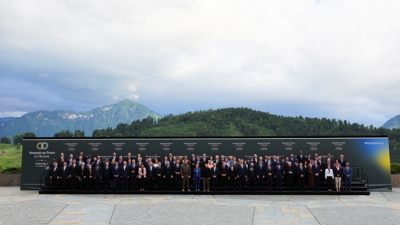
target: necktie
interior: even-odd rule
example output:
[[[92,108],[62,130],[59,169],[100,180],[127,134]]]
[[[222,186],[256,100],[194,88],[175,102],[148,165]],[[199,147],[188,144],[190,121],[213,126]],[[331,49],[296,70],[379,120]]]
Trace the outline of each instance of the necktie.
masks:
[[[278,165],[278,169],[280,172],[280,167]]]

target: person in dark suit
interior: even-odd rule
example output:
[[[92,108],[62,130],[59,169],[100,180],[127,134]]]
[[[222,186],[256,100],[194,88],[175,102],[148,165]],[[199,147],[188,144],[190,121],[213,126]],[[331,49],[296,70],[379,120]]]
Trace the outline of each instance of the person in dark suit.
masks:
[[[254,191],[254,185],[256,177],[256,171],[253,166],[253,164],[250,164],[247,175],[249,182],[249,189],[250,191]]]
[[[65,161],[66,161],[66,157],[65,159],[64,154],[62,151],[60,154],[60,157],[57,162],[58,162],[58,166],[61,167],[63,166]]]
[[[60,176],[60,170],[58,166],[58,162],[54,163],[54,167],[51,171],[50,176],[50,178],[52,182],[52,191],[54,191],[58,190],[58,183]]]
[[[262,191],[264,188],[264,184],[266,169],[265,165],[263,165],[263,161],[260,161],[259,159],[256,169],[257,180],[258,186],[258,191]]]
[[[62,168],[61,166],[60,177],[62,185],[62,189],[64,192],[67,188],[69,178],[70,174],[69,168],[66,161],[65,163],[64,161]]]
[[[174,177],[175,191],[178,191],[178,187],[181,183],[182,180],[180,170],[180,162],[177,158],[173,171],[174,169]]]
[[[99,162],[96,162],[96,164],[94,168],[93,175],[93,176],[95,183],[95,190],[98,191],[100,190],[100,188],[102,176],[103,173]]]
[[[93,170],[92,165],[89,165],[87,168],[86,173],[87,171],[86,175],[86,179],[87,189],[88,190],[92,191],[93,189],[93,181],[94,183]]]
[[[170,161],[167,161],[163,171],[163,175],[165,187],[167,191],[170,190],[171,186],[171,181],[173,177],[173,172],[172,168],[170,164]]]
[[[72,165],[69,166],[70,176],[70,190],[75,191],[76,187],[77,178],[77,174],[78,164],[77,166],[76,161],[74,158],[72,161]]]
[[[227,177],[229,169],[225,162],[222,162],[222,165],[220,167],[220,179],[221,179],[220,183],[221,185],[221,189],[222,191],[226,191],[227,189],[227,181],[228,181]]]
[[[209,192],[210,186],[211,172],[210,168],[206,165],[204,165],[202,169],[202,175],[203,185],[203,189],[204,193],[205,191]]]
[[[147,171],[147,181],[148,179],[149,190],[153,190],[154,188],[155,175],[156,173],[155,169],[153,165],[153,162],[150,161],[147,168],[146,167]]]
[[[109,166],[109,162],[106,162],[103,170],[104,170],[103,174],[104,184],[104,189],[105,191],[109,191],[111,176],[112,178],[112,168],[113,167]]]
[[[121,171],[119,165],[118,161],[117,163],[116,161],[114,167],[112,170],[113,177],[114,183],[114,191],[116,191],[120,189],[120,181]]]
[[[116,152],[113,152],[112,156],[109,160],[111,163],[113,160],[117,161],[118,160]]]
[[[44,169],[42,174],[42,178],[44,181],[44,190],[49,190],[50,188],[50,179],[51,169],[48,163],[46,163],[46,167]]]
[[[80,163],[82,162],[86,162],[86,158],[87,159],[83,152],[79,152],[81,153],[77,156],[76,160],[77,162],[81,161],[78,165],[82,165]]]
[[[160,190],[160,192],[163,188],[163,183],[162,185],[163,178],[164,168],[162,166],[161,162],[158,162],[158,167],[157,167],[155,172],[156,174],[156,180],[157,190]]]
[[[84,187],[86,183],[85,180],[86,182],[86,170],[87,170],[85,166],[85,163],[83,162],[82,161],[80,165],[77,169],[77,176],[79,184],[80,189],[81,191],[84,190]]]
[[[243,160],[240,160],[237,169],[237,176],[239,183],[239,191],[245,191],[245,181],[247,177],[247,171],[246,167],[243,163]]]
[[[132,163],[129,168],[129,172],[130,186],[130,190],[136,191],[137,189],[137,183],[136,181],[137,177],[137,173],[138,165],[136,164],[136,160],[134,159],[133,158]]]
[[[230,191],[235,191],[236,187],[236,183],[237,177],[236,170],[233,163],[231,163],[229,168],[228,175],[229,185],[230,187]]]
[[[122,189],[123,191],[127,191],[128,190],[129,172],[129,166],[128,168],[127,163],[128,162],[124,161],[122,166],[120,167],[121,171],[120,179],[122,180]]]
[[[267,163],[266,167],[265,176],[266,174],[266,179],[267,191],[272,191],[272,185],[274,174],[274,168],[271,164],[271,161]]]
[[[277,191],[281,191],[282,185],[282,180],[284,176],[284,168],[281,166],[279,161],[278,160],[277,165],[274,170],[274,175],[276,182],[276,187]]]
[[[213,191],[216,192],[218,187],[219,170],[218,169],[216,163],[213,163],[213,168],[211,168],[211,176]]]
[[[298,189],[299,191],[303,191],[304,193],[305,179],[307,171],[308,170],[304,167],[302,161],[301,163],[300,161],[299,166],[297,169],[298,185]]]
[[[165,156],[163,161],[161,161],[162,167],[165,168],[167,164],[168,160],[169,161],[167,156]]]
[[[339,163],[340,163],[342,168],[344,168],[345,167],[347,162],[344,158],[344,156],[345,155],[341,154],[339,159]]]
[[[302,150],[300,150],[299,153],[296,158],[298,159],[298,162],[303,162],[305,158],[305,156],[303,154]]]
[[[349,163],[347,162],[346,161],[346,165],[343,169],[344,182],[345,186],[345,190],[346,192],[349,191],[351,192],[351,186],[352,174],[353,172],[351,167],[349,167]]]
[[[314,184],[314,191],[318,190],[319,192],[320,190],[320,181],[319,183],[320,177],[320,170],[321,166],[319,164],[318,166],[318,161],[316,161],[318,160],[314,161],[314,165],[312,167],[313,176]]]
[[[292,165],[291,161],[287,161],[287,166],[285,168],[285,173],[287,185],[288,191],[292,191],[293,189],[293,183],[294,169]]]
[[[72,153],[71,155],[70,153],[69,158],[66,159],[67,165],[70,166],[72,165],[73,161],[74,160],[75,160]]]

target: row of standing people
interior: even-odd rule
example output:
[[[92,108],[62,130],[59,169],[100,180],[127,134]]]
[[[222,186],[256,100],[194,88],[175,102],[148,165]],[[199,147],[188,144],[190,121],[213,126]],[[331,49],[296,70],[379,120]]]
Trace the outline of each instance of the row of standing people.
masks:
[[[57,190],[60,185],[64,191],[68,188],[75,191],[79,186],[80,190],[96,190],[113,188],[115,190],[135,190],[139,188],[142,192],[147,186],[151,191],[155,188],[162,190],[170,190],[173,184],[174,190],[178,190],[180,185],[188,190],[190,185],[195,185],[195,190],[200,191],[198,183],[203,182],[203,191],[209,191],[210,182],[215,192],[219,187],[223,190],[235,190],[236,186],[240,192],[247,188],[254,191],[254,184],[257,183],[258,189],[272,191],[272,183],[275,183],[277,192],[281,190],[283,178],[289,191],[293,189],[294,184],[298,185],[298,190],[303,191],[306,186],[313,187],[315,191],[320,191],[320,183],[326,180],[329,191],[333,178],[335,181],[336,191],[340,191],[340,185],[343,177],[346,187],[345,191],[351,191],[351,169],[341,156],[334,164],[330,164],[330,157],[323,162],[319,156],[310,160],[306,158],[299,163],[298,158],[288,157],[283,160],[276,156],[262,158],[257,157],[236,160],[233,156],[219,161],[219,156],[207,158],[204,153],[202,157],[194,157],[190,160],[185,157],[181,160],[171,155],[164,157],[164,161],[159,161],[156,157],[143,160],[138,153],[138,162],[129,154],[125,159],[121,156],[117,158],[115,152],[109,160],[102,161],[100,156],[95,157],[91,160],[83,158],[82,153],[76,159],[70,156],[68,160],[59,160],[62,165],[55,161],[44,169],[43,176],[45,183],[45,188],[49,190],[50,182],[53,190]],[[188,174],[193,173],[193,179]],[[193,171],[197,168],[197,174]],[[349,168],[344,171],[344,167]],[[183,169],[187,172],[181,171]]]

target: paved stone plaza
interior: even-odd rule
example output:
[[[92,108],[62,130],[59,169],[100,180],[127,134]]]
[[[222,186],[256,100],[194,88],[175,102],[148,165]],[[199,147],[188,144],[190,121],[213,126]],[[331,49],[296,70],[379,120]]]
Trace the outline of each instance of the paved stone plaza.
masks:
[[[391,192],[371,192],[370,196],[321,196],[257,195],[160,195],[73,195],[56,194],[52,195],[39,195],[37,191],[20,191],[18,187],[0,187],[0,224],[135,224],[212,224],[308,224],[400,224],[400,189],[396,188]]]

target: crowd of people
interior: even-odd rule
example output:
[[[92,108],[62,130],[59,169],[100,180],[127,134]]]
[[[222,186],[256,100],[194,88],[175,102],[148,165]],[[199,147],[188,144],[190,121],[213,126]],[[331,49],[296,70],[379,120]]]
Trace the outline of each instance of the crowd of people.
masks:
[[[82,152],[76,157],[71,154],[66,158],[62,152],[59,159],[53,159],[53,163],[47,163],[42,174],[44,190],[55,191],[59,190],[82,191],[195,191],[209,192],[226,191],[234,192],[253,191],[282,191],[282,186],[288,191],[321,191],[321,186],[326,186],[328,191],[332,191],[332,185],[337,192],[344,191],[351,191],[352,169],[342,155],[337,159],[333,159],[329,154],[323,158],[316,153],[313,157],[309,154],[304,156],[301,149],[297,155],[281,156],[276,155],[260,157],[256,154],[242,158],[237,158],[233,156],[216,155],[215,157],[204,154],[197,156],[193,154],[189,156],[174,156],[170,153],[162,158],[155,155],[151,157],[146,155],[143,159],[140,153],[134,158],[130,152],[127,156],[117,156],[115,151],[110,159],[99,156],[87,156]]]

